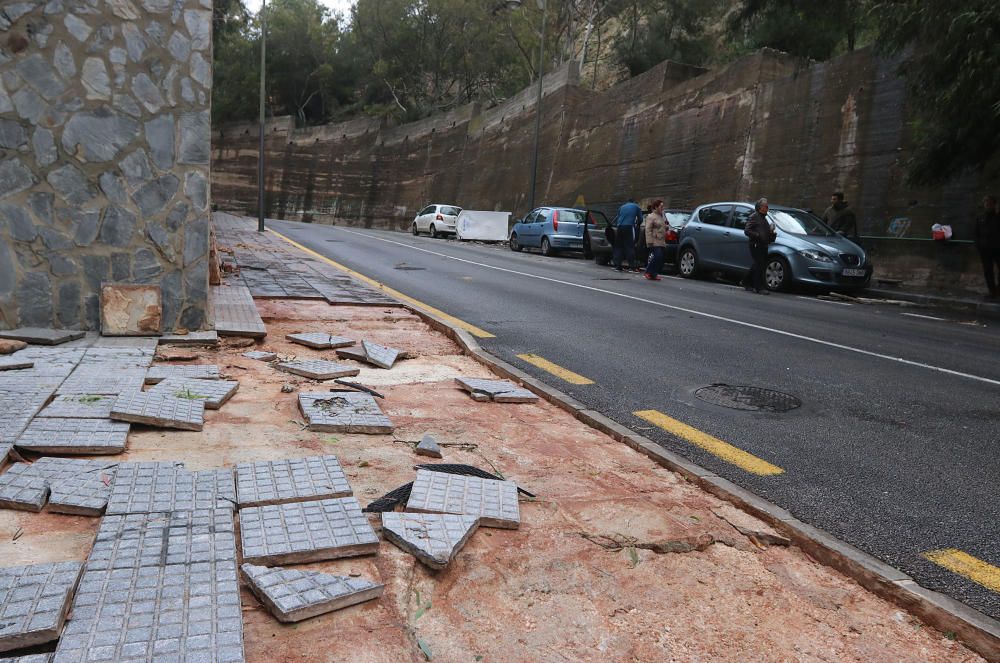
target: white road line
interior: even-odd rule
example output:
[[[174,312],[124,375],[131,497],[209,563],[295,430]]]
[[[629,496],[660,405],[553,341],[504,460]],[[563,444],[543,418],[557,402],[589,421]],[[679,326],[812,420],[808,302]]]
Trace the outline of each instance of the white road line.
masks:
[[[786,331],[688,308],[655,301],[631,295],[610,291],[595,287],[528,273],[457,257],[360,232],[339,228],[337,229],[349,233],[456,261],[498,271],[609,295],[733,324],[846,351],[968,379],[993,385],[1000,386],[1000,380],[993,379],[867,350]]]
[[[796,297],[804,300],[845,306],[851,306],[854,305],[848,302],[843,302],[821,299],[805,296],[797,295]]]
[[[917,318],[939,321],[949,321],[945,318],[937,317],[933,316],[911,313],[904,312],[900,315]]]

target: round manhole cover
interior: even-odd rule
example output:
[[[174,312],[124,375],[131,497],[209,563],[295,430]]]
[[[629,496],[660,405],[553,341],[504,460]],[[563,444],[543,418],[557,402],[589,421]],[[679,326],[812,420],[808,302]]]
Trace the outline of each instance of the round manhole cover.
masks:
[[[801,400],[789,394],[763,388],[743,385],[729,385],[719,383],[698,389],[695,393],[698,398],[711,404],[734,409],[750,411],[785,412],[801,407]]]

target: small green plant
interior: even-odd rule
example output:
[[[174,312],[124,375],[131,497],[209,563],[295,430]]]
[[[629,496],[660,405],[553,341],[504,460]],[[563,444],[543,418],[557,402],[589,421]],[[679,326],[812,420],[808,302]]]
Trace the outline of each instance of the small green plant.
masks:
[[[432,660],[433,656],[432,652],[429,646],[426,642],[419,638],[417,638],[417,642],[418,646],[425,657],[428,661]]]
[[[192,392],[190,388],[185,388],[176,392],[175,391],[175,396],[180,399],[193,400],[206,399],[207,396]]]
[[[86,394],[79,397],[79,402],[86,404],[96,402],[102,400],[103,397],[99,395]]]
[[[638,564],[640,560],[637,551],[634,547],[628,547],[628,554],[631,564],[631,568],[635,568]]]
[[[331,435],[326,438],[326,443],[331,444],[335,444],[339,442],[339,438],[336,437]]]

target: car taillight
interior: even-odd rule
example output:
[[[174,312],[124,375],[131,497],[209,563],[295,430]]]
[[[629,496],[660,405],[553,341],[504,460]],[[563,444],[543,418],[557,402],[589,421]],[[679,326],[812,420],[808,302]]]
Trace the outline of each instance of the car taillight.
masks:
[[[552,221],[553,229],[554,231],[558,231],[558,218],[559,214],[558,210],[553,212]]]
[[[677,233],[673,230],[672,229],[668,229],[666,233],[666,240],[669,241],[675,241],[679,238],[678,237]]]
[[[443,215],[439,213],[437,214],[436,215],[436,220],[441,221],[445,220],[444,219]]]

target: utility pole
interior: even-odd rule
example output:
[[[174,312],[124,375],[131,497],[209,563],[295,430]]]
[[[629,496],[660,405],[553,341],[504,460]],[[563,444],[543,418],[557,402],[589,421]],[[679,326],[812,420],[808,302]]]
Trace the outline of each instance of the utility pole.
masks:
[[[262,0],[260,12],[261,28],[260,75],[259,114],[259,147],[258,170],[258,232],[264,232],[265,204],[265,100],[265,72],[266,50],[266,17],[265,12],[266,0]]]
[[[537,70],[538,78],[538,85],[535,114],[534,140],[531,175],[529,211],[535,208],[540,131],[542,108],[544,65],[545,34],[547,7],[547,0],[541,0],[540,4],[542,12],[538,66]]]

